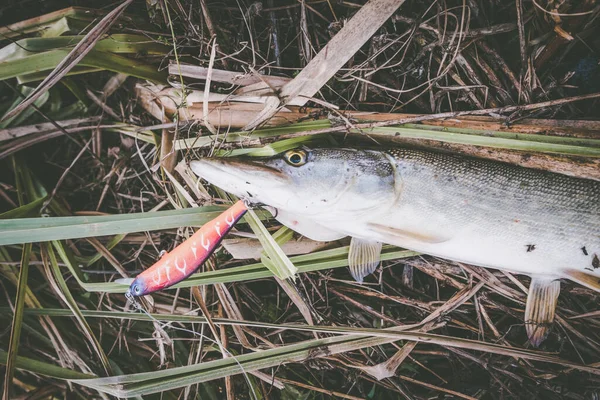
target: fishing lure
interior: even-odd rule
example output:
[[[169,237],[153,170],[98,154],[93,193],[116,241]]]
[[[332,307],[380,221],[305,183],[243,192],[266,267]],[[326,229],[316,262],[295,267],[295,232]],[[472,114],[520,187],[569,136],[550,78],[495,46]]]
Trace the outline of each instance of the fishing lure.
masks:
[[[169,253],[165,253],[156,263],[136,277],[131,284],[125,297],[137,297],[167,288],[185,279],[195,272],[211,255],[225,236],[246,212],[248,208],[244,201],[240,200],[216,218],[202,226],[199,230]]]

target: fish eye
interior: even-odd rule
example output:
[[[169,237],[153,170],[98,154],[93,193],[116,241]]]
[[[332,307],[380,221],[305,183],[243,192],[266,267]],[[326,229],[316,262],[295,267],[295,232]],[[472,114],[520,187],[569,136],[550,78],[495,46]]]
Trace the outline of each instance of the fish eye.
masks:
[[[141,291],[141,290],[140,286],[136,284],[135,286],[134,284],[133,290],[136,295],[139,295]]]
[[[291,165],[296,167],[304,165],[306,162],[307,156],[305,151],[301,150],[289,150],[284,154],[284,158],[287,163]]]

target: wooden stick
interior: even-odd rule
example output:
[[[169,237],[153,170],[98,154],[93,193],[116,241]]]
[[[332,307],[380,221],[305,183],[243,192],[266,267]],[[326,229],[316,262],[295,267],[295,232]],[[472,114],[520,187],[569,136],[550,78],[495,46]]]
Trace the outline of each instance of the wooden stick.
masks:
[[[274,97],[269,99],[264,108],[252,122],[245,126],[244,130],[251,130],[261,125],[275,114],[279,108],[288,104],[292,99],[299,98],[302,106],[315,95],[362,46],[380,27],[403,4],[404,0],[369,0],[344,26],[331,40],[292,81],[283,87],[280,94],[280,100]]]

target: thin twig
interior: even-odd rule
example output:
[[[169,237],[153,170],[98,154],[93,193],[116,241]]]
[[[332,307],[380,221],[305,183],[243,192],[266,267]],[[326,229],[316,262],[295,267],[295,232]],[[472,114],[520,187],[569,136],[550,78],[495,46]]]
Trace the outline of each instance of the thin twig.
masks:
[[[4,115],[2,121],[10,118],[18,114],[30,105],[52,87],[83,59],[93,48],[96,43],[110,28],[133,0],[125,0],[124,2],[109,13],[93,28],[90,31],[57,66],[31,93],[27,98],[11,111]]]

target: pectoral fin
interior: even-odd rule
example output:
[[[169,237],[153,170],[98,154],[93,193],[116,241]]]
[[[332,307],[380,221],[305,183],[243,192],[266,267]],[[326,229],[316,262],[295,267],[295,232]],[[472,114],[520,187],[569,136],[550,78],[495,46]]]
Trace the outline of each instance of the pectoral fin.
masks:
[[[382,247],[382,242],[366,240],[352,237],[348,257],[350,272],[353,277],[357,282],[362,283],[365,276],[373,273],[379,264]]]
[[[525,323],[527,334],[531,343],[534,347],[538,347],[547,336],[554,320],[557,301],[560,291],[560,281],[553,278],[539,277],[533,276],[531,282],[528,295],[525,312]]]
[[[385,242],[402,246],[407,242],[416,242],[432,244],[446,242],[448,238],[438,235],[428,233],[412,231],[375,223],[370,223],[366,225],[374,232],[381,236],[386,238]]]

